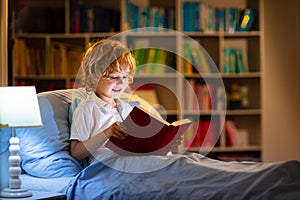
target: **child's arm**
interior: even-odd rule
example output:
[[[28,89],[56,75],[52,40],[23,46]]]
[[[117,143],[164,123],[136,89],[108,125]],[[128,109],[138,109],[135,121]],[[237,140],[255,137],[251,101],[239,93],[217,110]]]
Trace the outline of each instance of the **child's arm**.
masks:
[[[112,125],[102,132],[98,134],[92,138],[89,139],[84,141],[75,140],[71,140],[70,147],[70,153],[72,157],[79,161],[89,156],[94,152],[107,141],[107,139],[111,137],[115,137],[119,139],[123,139],[127,136],[125,128],[120,122],[116,122],[112,124]]]

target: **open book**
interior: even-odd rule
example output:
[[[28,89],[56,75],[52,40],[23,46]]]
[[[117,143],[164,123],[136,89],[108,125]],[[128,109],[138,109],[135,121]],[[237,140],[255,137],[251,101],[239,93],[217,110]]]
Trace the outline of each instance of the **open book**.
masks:
[[[169,123],[161,118],[150,113],[146,110],[140,107],[136,106],[122,123],[126,126],[128,135],[122,140],[113,137],[104,145],[114,151],[120,155],[166,155],[169,151],[172,144],[183,135],[192,122],[188,119],[179,120],[172,123]]]

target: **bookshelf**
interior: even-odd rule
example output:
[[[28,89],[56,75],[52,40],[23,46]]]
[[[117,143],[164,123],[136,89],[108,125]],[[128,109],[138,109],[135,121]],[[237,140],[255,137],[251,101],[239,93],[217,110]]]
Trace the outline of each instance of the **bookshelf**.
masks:
[[[221,1],[215,0],[213,1],[181,0],[176,2],[177,10],[178,11],[177,30],[182,31],[188,36],[199,42],[209,54],[216,64],[223,80],[227,95],[227,104],[226,115],[223,117],[225,124],[218,141],[212,150],[210,145],[201,147],[193,146],[189,149],[190,151],[201,152],[215,158],[227,160],[260,160],[261,156],[261,127],[262,109],[261,105],[262,93],[261,89],[262,85],[262,73],[263,69],[261,57],[262,53],[263,34],[261,26],[262,6],[262,1],[229,1],[231,0]],[[241,10],[248,8],[252,8],[256,13],[256,20],[249,31],[230,30],[225,23],[223,31],[218,31],[218,24],[219,20],[214,19],[215,24],[209,25],[210,21],[204,22],[205,26],[204,28],[186,25],[194,22],[187,14],[193,13],[195,11],[194,7],[202,6],[199,4],[205,4],[219,10],[233,8]],[[244,57],[244,71],[237,68],[229,70],[227,66],[228,59],[227,52],[231,49],[240,49]],[[228,141],[228,136],[225,129],[227,121],[233,121],[235,125],[235,129],[239,131],[238,135],[241,137],[236,140],[241,141],[242,135],[246,135],[246,139],[242,139],[244,144],[230,144]],[[243,88],[247,95],[246,101],[242,104],[243,101],[238,101],[238,105],[234,100],[235,96],[233,92],[230,92],[233,86]],[[213,73],[200,75],[192,72],[184,76],[194,82],[201,82],[201,78],[210,79],[215,76]],[[209,110],[202,112],[202,116],[199,121],[204,121],[212,115],[222,118],[222,114],[215,109]],[[185,115],[196,115],[199,113],[188,108]],[[202,23],[199,18],[197,23]],[[222,124],[222,120],[217,121]],[[210,117],[212,122],[214,118]]]
[[[34,0],[33,1],[21,0],[9,1],[10,7],[12,39],[14,43],[12,53],[12,80],[14,85],[35,85],[38,92],[57,89],[72,88],[80,63],[80,59],[86,47],[95,39],[106,38],[113,36],[120,31],[120,0],[108,1],[90,1],[64,0],[44,1]],[[101,26],[97,25],[102,23],[98,20],[104,16],[106,23]],[[81,18],[79,12],[83,13]],[[91,13],[94,17],[90,19]]]
[[[155,91],[160,104],[164,106],[161,112],[168,119],[189,117],[199,121],[210,119],[218,123],[217,129],[223,129],[219,139],[209,155],[220,159],[227,157],[244,154],[248,156],[240,157],[250,159],[249,155],[253,155],[253,159],[260,160],[261,148],[261,128],[262,107],[261,109],[263,69],[261,57],[263,33],[261,28],[262,0],[244,0],[240,1],[230,0],[178,0],[164,1],[150,0],[149,4],[143,1],[125,0],[99,1],[58,0],[50,1],[31,0],[14,0],[10,2],[12,22],[12,37],[14,44],[12,55],[13,74],[12,79],[14,85],[36,85],[38,92],[55,89],[72,88],[80,63],[78,59],[90,42],[96,39],[112,37],[123,41],[133,50],[138,61],[143,67],[139,68],[134,83],[138,85],[156,83]],[[187,29],[184,5],[191,2],[196,3],[200,2],[215,8],[234,8],[242,10],[248,8],[254,9],[256,14],[254,23],[249,31],[239,31],[229,28],[222,31],[217,30],[216,25],[202,29]],[[196,109],[187,106],[186,85],[188,81],[193,81],[200,85],[222,79],[228,98],[230,89],[234,84],[246,90],[247,97],[245,106],[225,102],[227,109],[225,113],[213,107],[201,108],[201,117]],[[191,59],[185,60],[181,58],[186,57],[184,43],[189,40],[198,43],[206,50],[218,70],[200,73],[192,69],[187,69],[185,63],[194,64]],[[227,120],[233,120],[239,130],[246,130],[248,135],[247,145],[239,147],[228,145],[225,131],[221,125]],[[241,50],[244,60],[243,68],[228,70],[226,63],[227,51],[232,51]],[[144,8],[140,13],[163,13],[164,22],[152,22],[142,17],[138,18],[131,13],[136,11],[137,7]],[[151,62],[150,55],[155,56],[156,54],[165,56],[161,62],[156,60],[154,65],[147,65]],[[188,149],[192,151],[205,153],[207,149],[195,146]],[[154,27],[146,32],[142,31],[145,23]],[[108,19],[106,23],[96,20],[100,18]],[[175,31],[162,31],[167,29],[172,29]],[[80,17],[79,13],[85,17]],[[165,70],[164,66],[168,66]]]

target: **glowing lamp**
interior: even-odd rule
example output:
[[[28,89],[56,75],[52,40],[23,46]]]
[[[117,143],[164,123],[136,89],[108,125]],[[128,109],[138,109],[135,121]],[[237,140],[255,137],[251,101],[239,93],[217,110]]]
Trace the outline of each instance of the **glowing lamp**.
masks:
[[[40,112],[36,91],[34,86],[10,86],[8,87],[0,87],[0,128],[11,128],[12,132],[12,136],[9,141],[10,143],[9,150],[10,154],[9,159],[9,173],[10,177],[9,184],[9,188],[6,188],[1,191],[0,196],[3,197],[13,198],[20,197],[27,197],[32,196],[32,193],[25,189],[21,189],[21,180],[18,178],[21,173],[21,167],[20,169],[21,158],[19,155],[20,146],[19,145],[19,140],[16,134],[16,128],[35,127],[42,126],[42,122]]]

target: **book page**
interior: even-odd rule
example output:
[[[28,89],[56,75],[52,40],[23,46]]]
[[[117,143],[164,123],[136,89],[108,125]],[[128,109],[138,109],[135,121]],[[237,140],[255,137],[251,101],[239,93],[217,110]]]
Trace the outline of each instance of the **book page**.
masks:
[[[166,121],[161,118],[158,117],[154,115],[148,111],[139,106],[137,107],[146,113],[150,116],[156,119],[162,123],[167,125],[168,126],[173,125],[171,126],[176,126],[188,123],[191,123],[191,120],[187,119],[184,119],[178,120],[174,122],[170,123]]]
[[[171,124],[171,125],[176,126],[178,126],[184,124],[191,123],[191,120],[187,119],[182,119],[177,121],[176,121],[172,123]]]
[[[154,115],[147,110],[139,106],[137,106],[138,108],[146,113],[150,116],[156,119],[162,123],[168,125],[169,127],[170,123],[166,121],[161,118],[157,117],[159,116]]]

